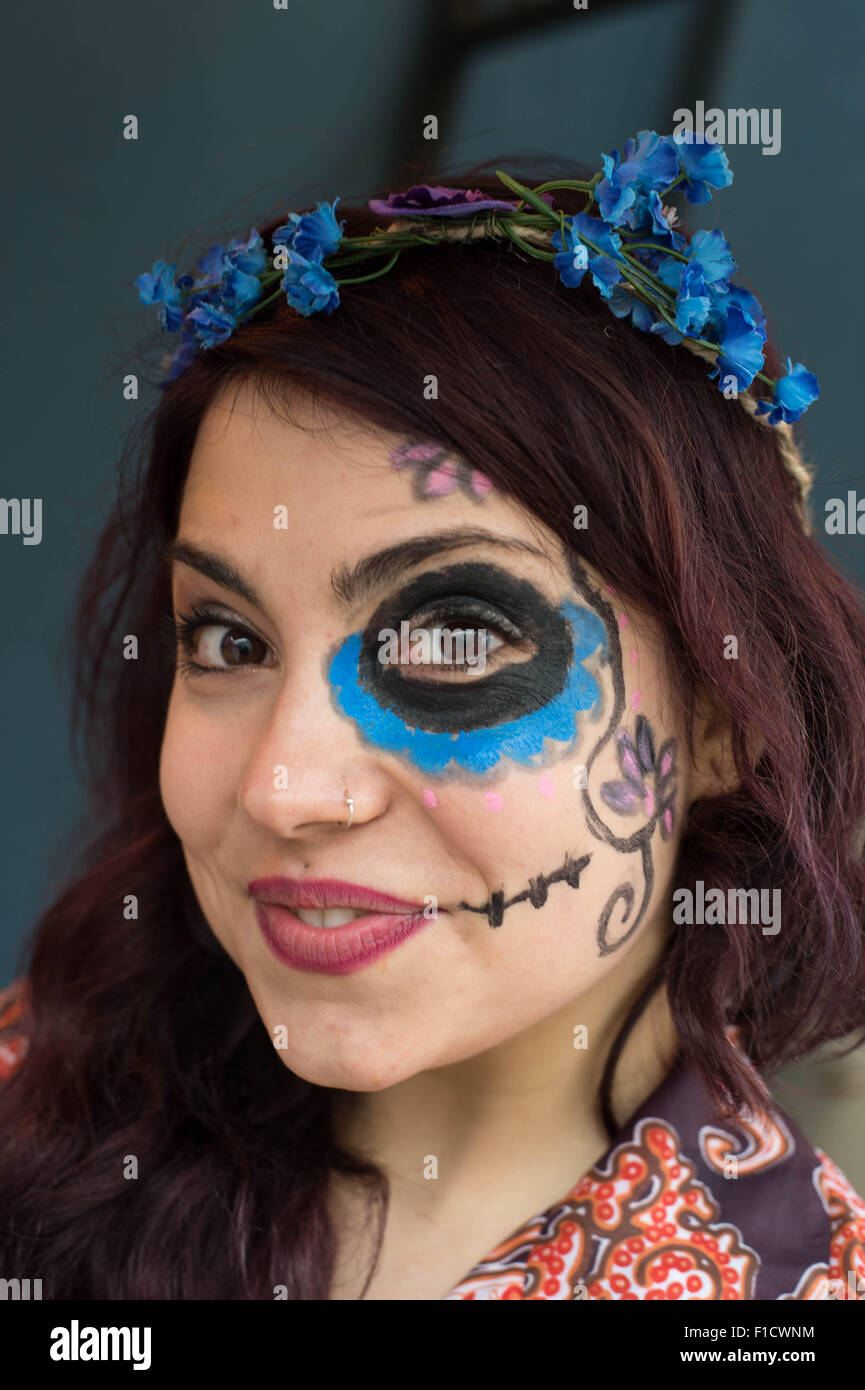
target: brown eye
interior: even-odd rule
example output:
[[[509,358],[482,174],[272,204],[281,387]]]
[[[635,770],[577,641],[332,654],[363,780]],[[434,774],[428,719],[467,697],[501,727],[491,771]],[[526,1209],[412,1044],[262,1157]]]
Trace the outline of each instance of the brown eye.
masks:
[[[178,670],[186,674],[217,672],[224,673],[246,667],[256,667],[266,662],[271,649],[265,641],[236,621],[230,621],[223,615],[193,606],[191,613],[175,613],[174,628],[178,649]]]
[[[201,626],[193,636],[193,654],[204,666],[212,668],[231,667],[260,664],[266,658],[267,646],[263,641],[245,630],[221,624],[209,624]]]

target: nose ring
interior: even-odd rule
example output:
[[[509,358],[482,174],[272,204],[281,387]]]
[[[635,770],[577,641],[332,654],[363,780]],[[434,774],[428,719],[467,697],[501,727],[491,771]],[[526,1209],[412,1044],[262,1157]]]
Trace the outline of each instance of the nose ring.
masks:
[[[349,818],[347,823],[341,826],[342,828],[347,830],[352,824],[354,812],[354,801],[349,794],[348,789],[345,789],[344,794],[344,798],[349,808]]]

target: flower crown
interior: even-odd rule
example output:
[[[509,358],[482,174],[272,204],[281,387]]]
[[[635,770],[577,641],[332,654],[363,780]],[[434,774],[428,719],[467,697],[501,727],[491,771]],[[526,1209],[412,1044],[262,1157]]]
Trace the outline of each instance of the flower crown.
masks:
[[[340,305],[340,287],[375,279],[389,271],[406,248],[475,239],[507,237],[527,255],[551,262],[563,286],[577,287],[587,273],[613,314],[671,344],[680,344],[710,362],[723,395],[738,399],[756,420],[777,428],[779,451],[798,488],[800,513],[807,530],[805,503],[813,478],[793,442],[791,426],[820,395],[816,376],[787,357],[785,374],[774,381],[763,373],[766,317],[755,295],[731,282],[737,267],[723,232],[699,230],[688,240],[675,229],[678,214],[662,200],[676,189],[691,203],[703,204],[734,178],[722,146],[686,131],[675,137],[644,130],[602,160],[603,168],[589,180],[550,180],[531,190],[500,170],[495,175],[519,200],[490,198],[476,191],[420,184],[367,205],[377,216],[398,219],[366,236],[346,237],[335,215],[338,197],[302,214],[292,212],[272,236],[272,269],[259,232],[254,227],[247,238],[211,246],[190,274],[176,275],[176,266],[161,260],[134,281],[142,303],[157,305],[162,328],[181,337],[162,385],[167,387],[201,351],[225,341],[235,329],[280,296],[299,314],[331,313]],[[556,207],[551,191],[570,188],[587,194],[584,209],[573,216]],[[755,399],[745,392],[756,378],[771,390],[771,399]],[[384,263],[367,274],[340,274],[384,257]]]

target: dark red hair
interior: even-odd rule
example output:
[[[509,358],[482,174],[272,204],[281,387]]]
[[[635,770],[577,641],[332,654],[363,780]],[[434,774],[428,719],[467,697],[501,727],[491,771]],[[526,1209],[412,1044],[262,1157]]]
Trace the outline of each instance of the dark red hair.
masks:
[[[204,921],[158,792],[159,747],[173,675],[173,651],[160,637],[172,599],[163,546],[175,533],[186,471],[201,418],[223,386],[252,379],[286,413],[297,385],[376,427],[435,436],[456,448],[655,620],[686,722],[700,686],[711,690],[729,715],[740,790],[692,804],[684,825],[674,882],[782,889],[783,929],[774,937],[730,927],[671,927],[661,963],[633,1005],[618,1042],[663,976],[683,1049],[722,1106],[763,1101],[725,1032],[732,1023],[757,1067],[765,1073],[865,1025],[863,818],[865,814],[865,615],[855,590],[800,526],[773,434],[719,392],[704,362],[614,319],[592,285],[565,289],[551,268],[507,243],[482,242],[406,251],[387,276],[346,288],[335,314],[302,317],[279,300],[216,348],[199,353],[130,441],[123,487],[83,582],[75,625],[76,729],[82,732],[91,795],[71,880],[37,923],[21,967],[29,989],[26,1060],[0,1091],[0,1264],[42,1276],[49,1298],[270,1298],[278,1284],[293,1298],[327,1299],[335,1249],[325,1199],[330,1171],[354,1174],[384,1217],[388,1181],[373,1165],[340,1150],[330,1129],[332,1093],[291,1074],[277,1057],[242,976]],[[444,183],[503,192],[487,167],[437,176]],[[584,173],[559,159],[521,172],[525,183]],[[382,219],[340,202],[349,235],[370,231]],[[598,1103],[613,1138],[610,1092],[618,1046],[611,1051]],[[125,634],[139,636],[138,661],[121,659]],[[574,504],[587,504],[591,525],[573,530]],[[739,635],[739,660],[724,659],[724,637]],[[139,900],[139,919],[126,921],[122,906],[131,893]],[[579,212],[585,196],[563,193],[559,204]],[[423,381],[438,378],[438,399],[425,399]],[[130,1154],[137,1158],[137,1180],[123,1176]],[[260,228],[266,241],[285,215]]]

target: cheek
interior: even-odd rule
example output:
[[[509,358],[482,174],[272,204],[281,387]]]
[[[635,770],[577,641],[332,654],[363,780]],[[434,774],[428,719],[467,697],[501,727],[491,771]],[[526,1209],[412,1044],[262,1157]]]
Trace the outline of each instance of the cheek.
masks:
[[[184,845],[198,849],[217,842],[227,809],[233,804],[233,775],[223,732],[216,721],[210,722],[186,703],[180,693],[171,694],[160,756],[159,777],[160,792],[168,820]]]

